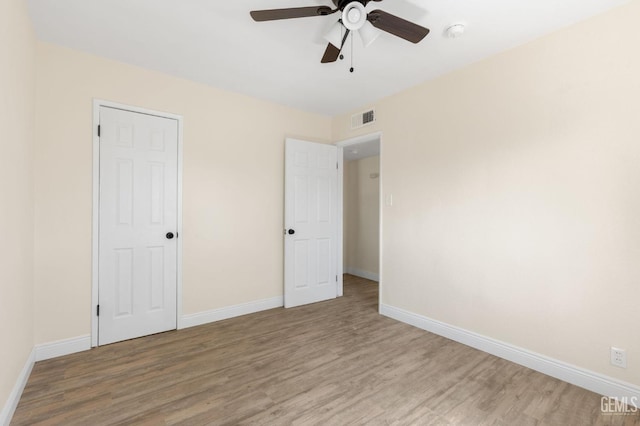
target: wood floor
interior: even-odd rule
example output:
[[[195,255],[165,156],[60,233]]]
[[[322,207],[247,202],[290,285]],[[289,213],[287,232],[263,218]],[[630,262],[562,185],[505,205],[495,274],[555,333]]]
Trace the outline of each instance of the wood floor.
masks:
[[[90,351],[36,363],[12,422],[16,425],[130,425],[134,424],[235,425],[346,425],[350,424],[409,425],[640,425],[640,416],[603,415],[600,411],[600,396],[509,362],[377,314],[377,284],[346,275],[344,298],[292,309],[276,309],[180,331],[165,333],[97,348]]]

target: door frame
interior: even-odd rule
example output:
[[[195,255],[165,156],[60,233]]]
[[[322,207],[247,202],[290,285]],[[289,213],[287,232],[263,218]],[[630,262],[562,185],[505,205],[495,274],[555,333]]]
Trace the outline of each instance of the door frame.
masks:
[[[98,278],[99,254],[99,200],[100,152],[98,131],[100,107],[105,107],[176,120],[178,125],[177,180],[177,236],[177,260],[176,319],[177,329],[183,328],[182,321],[182,258],[183,251],[182,236],[182,193],[183,171],[183,119],[181,115],[148,109],[94,98],[93,105],[92,146],[93,150],[92,171],[92,283],[91,290],[91,347],[98,347],[98,316],[96,310],[99,299],[99,282]]]
[[[336,143],[338,150],[338,188],[337,192],[338,214],[338,232],[339,236],[338,243],[338,256],[337,263],[338,278],[337,289],[338,297],[343,296],[343,279],[344,267],[343,263],[344,233],[343,223],[344,217],[344,202],[344,148],[357,144],[378,140],[380,145],[379,166],[382,171],[383,157],[383,133],[380,131],[340,141]],[[383,281],[383,205],[383,174],[380,172],[379,181],[379,266],[379,278],[378,285],[381,290]],[[377,304],[380,306],[380,296]]]

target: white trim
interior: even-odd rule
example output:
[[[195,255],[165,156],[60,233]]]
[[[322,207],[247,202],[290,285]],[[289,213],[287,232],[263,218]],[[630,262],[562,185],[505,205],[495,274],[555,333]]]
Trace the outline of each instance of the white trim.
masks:
[[[379,146],[380,150],[379,159],[379,174],[380,172],[379,181],[379,250],[378,273],[378,310],[380,310],[382,305],[383,283],[383,257],[384,243],[383,245],[384,237],[383,231],[384,205],[385,207],[384,201],[385,195],[383,191],[383,180],[385,176],[383,170],[384,154],[383,156],[384,148],[382,132],[378,134],[379,140]]]
[[[176,312],[177,328],[181,328],[182,308],[182,292],[183,288],[182,275],[183,248],[182,239],[183,232],[182,221],[183,145],[183,117],[180,115],[98,99],[93,99],[93,122],[92,131],[93,157],[92,172],[93,182],[92,233],[92,284],[91,307],[91,324],[90,347],[98,346],[98,319],[95,308],[99,302],[98,270],[99,250],[98,252],[99,236],[99,138],[97,134],[97,127],[100,123],[99,116],[100,107],[108,107],[176,120],[178,125],[178,141],[177,190],[178,194],[177,229],[178,238],[177,251],[177,281],[176,298],[177,308]]]
[[[367,279],[378,282],[379,280],[379,274],[377,273],[367,271],[356,268],[347,267],[344,269],[345,273],[353,275],[359,277]]]
[[[337,228],[338,235],[336,240],[337,242],[337,270],[336,272],[338,276],[336,297],[342,297],[343,293],[344,253],[343,254],[344,246],[344,208],[343,204],[344,198],[344,148],[341,146],[337,146],[338,175],[337,178]]]
[[[35,362],[35,349],[32,349],[27,359],[23,368],[18,377],[14,386],[11,391],[3,408],[0,414],[0,425],[9,425],[17,407]]]
[[[35,351],[35,361],[41,361],[67,355],[79,352],[86,351],[91,349],[91,335],[85,335],[72,338],[36,345],[34,349]]]
[[[569,364],[495,339],[398,308],[388,305],[380,304],[380,313],[386,316],[458,342],[510,361],[602,395],[630,401],[640,401],[640,387]]]
[[[335,144],[339,147],[344,147],[356,144],[367,142],[372,142],[382,138],[382,132],[380,131],[375,132],[352,138],[340,141]]]
[[[177,317],[177,329],[181,328],[183,305],[183,220],[183,131],[183,120],[182,116],[178,116],[178,129],[177,182],[177,231],[176,235],[177,245],[177,267],[176,271],[177,277],[176,299],[177,307],[176,313]]]
[[[99,297],[99,283],[98,279],[99,269],[99,180],[99,138],[97,132],[97,127],[99,123],[99,110],[102,102],[94,98],[93,103],[92,143],[92,278],[91,305],[90,309],[91,315],[91,346],[94,347],[98,345],[98,320],[95,307],[98,305]]]
[[[258,312],[271,309],[283,307],[284,303],[284,296],[278,296],[272,298],[254,301],[211,310],[193,314],[183,315],[180,328],[188,328],[227,319]]]

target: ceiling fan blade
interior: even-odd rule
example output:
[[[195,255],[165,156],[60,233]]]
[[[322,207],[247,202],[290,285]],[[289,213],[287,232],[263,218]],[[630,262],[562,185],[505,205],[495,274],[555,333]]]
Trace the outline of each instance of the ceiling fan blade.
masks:
[[[334,62],[337,60],[342,49],[350,32],[351,31],[347,29],[342,39],[341,45],[340,49],[332,44],[333,43],[328,43],[327,47],[323,56],[320,63],[329,63]]]
[[[404,39],[413,43],[418,43],[429,33],[429,29],[425,28],[421,26],[388,13],[381,10],[373,10],[368,14],[367,19],[374,27]]]
[[[276,9],[252,11],[250,13],[251,17],[257,22],[277,20],[286,19],[306,17],[329,15],[337,11],[327,6],[315,6],[311,7],[290,8],[282,9]]]
[[[321,63],[328,63],[335,62],[338,58],[340,53],[340,49],[336,47],[332,44],[328,43],[327,47],[321,60]]]

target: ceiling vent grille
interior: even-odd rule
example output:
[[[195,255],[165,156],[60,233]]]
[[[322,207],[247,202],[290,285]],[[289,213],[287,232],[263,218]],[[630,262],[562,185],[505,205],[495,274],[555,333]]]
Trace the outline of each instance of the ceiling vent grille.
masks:
[[[365,111],[352,115],[351,120],[351,129],[356,129],[372,124],[376,121],[376,116],[374,108],[369,110]]]

